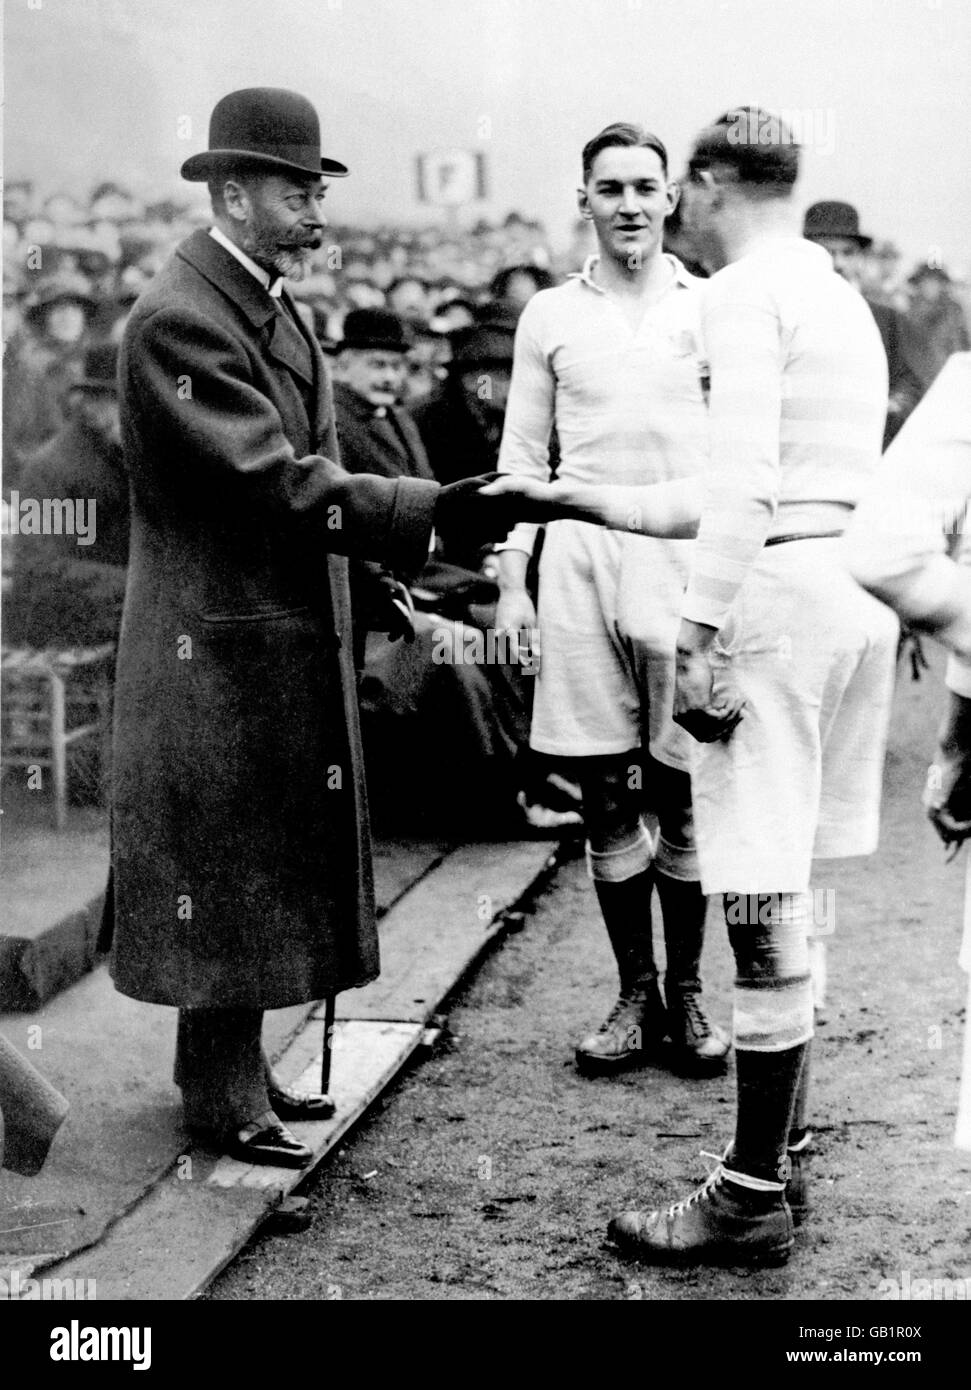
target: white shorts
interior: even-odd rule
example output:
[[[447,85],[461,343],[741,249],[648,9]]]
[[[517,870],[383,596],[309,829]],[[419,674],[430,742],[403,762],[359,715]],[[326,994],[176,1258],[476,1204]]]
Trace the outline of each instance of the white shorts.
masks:
[[[839,559],[837,539],[800,539],[764,548],[713,647],[713,661],[727,665],[748,703],[741,721],[726,742],[693,745],[692,784],[697,846],[704,892],[760,893],[808,891],[813,858],[841,858],[872,853],[877,846],[883,766],[893,685],[898,627],[896,616],[852,581]]]
[[[583,522],[561,521],[548,526],[540,563],[538,621],[540,636],[540,657],[530,739],[531,746],[544,753],[573,757],[624,753],[645,744],[656,761],[686,771],[690,768],[690,739],[672,720],[675,646],[692,542],[659,540],[615,532]]]

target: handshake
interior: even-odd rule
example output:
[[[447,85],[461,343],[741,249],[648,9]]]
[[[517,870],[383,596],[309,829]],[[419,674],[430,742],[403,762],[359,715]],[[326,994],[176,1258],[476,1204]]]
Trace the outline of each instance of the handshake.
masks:
[[[548,485],[496,473],[474,476],[442,487],[435,500],[434,527],[447,537],[451,535],[460,540],[483,545],[503,540],[518,521],[545,521],[555,519],[556,513]]]

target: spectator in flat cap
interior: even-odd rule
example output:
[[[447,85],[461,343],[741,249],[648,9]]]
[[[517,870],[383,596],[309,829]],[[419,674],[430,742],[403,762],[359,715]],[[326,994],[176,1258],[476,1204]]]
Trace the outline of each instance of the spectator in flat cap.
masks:
[[[925,351],[921,335],[910,326],[904,316],[891,306],[864,296],[879,329],[888,361],[890,390],[883,444],[885,449],[920,399],[926,387],[921,367]],[[874,238],[861,232],[857,208],[842,201],[821,201],[808,208],[804,216],[803,236],[830,252],[835,271],[858,289],[862,286],[864,254],[872,244]]]
[[[70,387],[67,421],[54,437],[25,460],[19,496],[44,502],[48,498],[70,505],[84,520],[84,534],[77,528],[57,534],[20,534],[10,540],[14,553],[12,590],[4,610],[5,639],[36,648],[96,645],[117,640],[125,591],[129,541],[128,484],[121,453],[117,388],[117,347],[111,343],[92,346],[84,356],[82,378]]]
[[[917,266],[908,278],[909,296],[909,320],[916,330],[923,350],[920,364],[924,387],[929,387],[953,352],[966,352],[971,346],[964,310],[953,294],[951,278],[945,269],[937,264],[925,262]]]
[[[490,303],[480,309],[476,323],[450,334],[451,360],[443,396],[416,409],[415,416],[437,480],[450,481],[476,473],[479,462],[491,471],[497,457],[509,387],[517,316],[504,306]]]
[[[4,356],[3,425],[4,488],[16,487],[26,455],[54,436],[64,423],[67,391],[81,377],[83,353],[96,303],[88,281],[80,275],[63,273],[44,277],[25,301],[23,324],[9,342]]]

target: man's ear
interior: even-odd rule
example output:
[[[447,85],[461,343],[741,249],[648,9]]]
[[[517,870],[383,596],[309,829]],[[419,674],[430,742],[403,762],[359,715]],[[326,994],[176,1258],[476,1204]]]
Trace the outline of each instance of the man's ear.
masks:
[[[666,188],[668,208],[668,216],[676,210],[681,198],[681,187],[679,183],[675,181],[669,181]]]
[[[228,216],[237,221],[248,221],[252,207],[251,197],[243,185],[233,180],[227,180],[223,188],[224,202]]]
[[[577,190],[577,204],[581,217],[591,221],[593,215],[586,189],[580,186]]]
[[[710,197],[710,201],[708,205],[710,211],[719,211],[724,206],[726,186],[725,182],[717,179],[710,169],[699,169],[695,176],[698,182],[703,186]]]

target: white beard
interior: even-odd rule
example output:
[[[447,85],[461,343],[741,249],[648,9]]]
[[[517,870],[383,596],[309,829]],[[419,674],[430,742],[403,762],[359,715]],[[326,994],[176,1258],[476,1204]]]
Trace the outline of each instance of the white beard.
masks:
[[[310,267],[313,254],[313,248],[295,248],[288,250],[278,250],[273,259],[273,265],[281,276],[296,281],[304,279]]]
[[[315,248],[311,247],[301,247],[281,248],[274,242],[267,245],[259,235],[248,229],[242,240],[242,249],[254,260],[261,265],[270,266],[281,276],[296,281],[303,280],[309,268]]]

